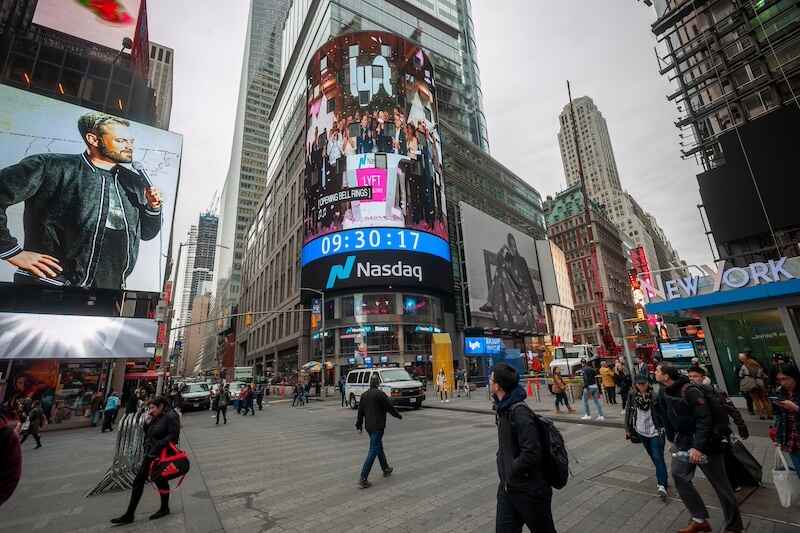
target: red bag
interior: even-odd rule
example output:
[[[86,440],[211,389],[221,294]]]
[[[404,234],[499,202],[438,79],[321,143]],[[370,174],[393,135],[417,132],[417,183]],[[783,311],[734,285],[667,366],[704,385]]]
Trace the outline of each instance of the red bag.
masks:
[[[181,450],[173,443],[169,443],[161,452],[160,456],[151,463],[150,470],[150,480],[162,479],[167,482],[173,479],[180,477],[179,481],[175,488],[179,488],[190,468],[190,461],[187,453]],[[161,491],[159,488],[160,493],[170,491]]]

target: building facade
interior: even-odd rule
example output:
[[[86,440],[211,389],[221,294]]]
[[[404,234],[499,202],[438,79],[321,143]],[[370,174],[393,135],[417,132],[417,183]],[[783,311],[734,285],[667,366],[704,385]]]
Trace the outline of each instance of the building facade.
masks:
[[[149,82],[150,86],[154,91],[156,111],[156,126],[163,129],[169,129],[172,103],[173,83],[173,71],[174,49],[155,43],[151,42],[150,47]]]
[[[250,9],[230,165],[220,200],[220,228],[217,242],[227,248],[219,248],[214,270],[216,274],[215,315],[228,314],[238,301],[241,283],[241,271],[247,230],[252,222],[260,201],[264,195],[267,178],[267,155],[269,151],[269,116],[280,82],[281,31],[290,0],[252,0]]]
[[[478,76],[472,76],[470,89],[464,83],[459,12],[466,24],[469,5],[463,1],[460,9],[448,10],[450,2],[430,6],[399,0],[368,2],[361,0],[298,0],[293,3],[287,15],[283,33],[282,75],[280,88],[270,116],[271,124],[267,187],[247,237],[244,291],[241,296],[241,311],[256,309],[301,309],[300,274],[300,250],[303,240],[303,224],[305,148],[302,139],[305,126],[306,70],[314,53],[330,38],[344,33],[367,30],[388,31],[422,45],[435,66],[439,117],[442,125],[446,123],[470,139],[473,134],[472,122],[485,125],[485,119],[473,119],[476,99],[468,94],[479,94]],[[310,359],[309,316],[296,312],[291,314],[254,316],[253,324],[237,331],[237,360],[244,363],[262,361],[263,369],[285,374]],[[468,29],[473,38],[471,46],[474,55],[474,29]],[[401,302],[398,295],[393,302]]]
[[[788,0],[767,0],[754,2],[665,0],[656,5],[656,20],[651,27],[659,42],[659,72],[671,80],[672,92],[666,97],[676,103],[683,158],[696,158],[703,171],[697,176],[703,209],[719,258],[742,264],[797,255],[800,238],[800,215],[784,199],[796,196],[800,190],[796,177],[797,158],[794,148],[800,138],[796,126],[799,117],[798,96],[800,85],[800,6]]]
[[[585,96],[574,99],[574,113],[577,124],[577,147],[569,104],[565,106],[559,117],[560,127],[558,138],[568,188],[577,185],[580,181],[579,156],[585,178],[586,188],[590,198],[606,209],[607,216],[619,229],[633,246],[643,246],[652,270],[669,267],[671,263],[662,264],[668,257],[674,255],[674,250],[654,217],[643,209],[630,193],[623,191],[606,120],[591,98]]]
[[[617,314],[624,319],[633,316],[633,304],[628,278],[627,264],[628,260],[618,229],[598,202],[590,199],[591,219],[590,234],[587,233],[587,222],[581,185],[574,185],[552,197],[548,197],[544,204],[548,236],[565,254],[572,289],[574,309],[573,320],[575,344],[607,345],[600,328],[604,319],[601,314],[606,313],[615,344],[621,347],[623,342],[622,334],[616,324]],[[595,256],[593,260],[590,242],[594,242]],[[593,261],[596,268],[596,274],[592,265]]]

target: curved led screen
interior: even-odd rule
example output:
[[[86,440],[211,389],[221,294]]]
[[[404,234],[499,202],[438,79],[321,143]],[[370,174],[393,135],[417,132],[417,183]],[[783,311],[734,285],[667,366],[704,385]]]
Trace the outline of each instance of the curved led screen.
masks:
[[[326,43],[312,58],[307,74],[308,85],[305,145],[305,170],[304,245],[302,251],[303,286],[332,289],[374,286],[403,286],[440,289],[449,286],[450,262],[442,164],[442,150],[438,127],[433,66],[422,49],[397,35],[380,32],[360,32],[341,36]],[[352,271],[352,278],[343,277],[345,271]]]

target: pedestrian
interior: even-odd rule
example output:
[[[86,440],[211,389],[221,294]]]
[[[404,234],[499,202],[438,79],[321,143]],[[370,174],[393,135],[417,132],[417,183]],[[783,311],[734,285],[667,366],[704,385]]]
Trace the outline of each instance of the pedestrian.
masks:
[[[497,492],[496,533],[521,533],[524,524],[534,533],[556,533],[552,512],[552,488],[543,476],[543,458],[546,453],[541,444],[543,439],[535,415],[525,402],[526,392],[519,384],[517,370],[502,361],[494,366],[490,379],[490,387],[495,405],[496,424],[498,429],[498,449],[496,460],[499,483]]]
[[[777,379],[780,386],[777,393],[778,400],[773,403],[775,416],[774,429],[770,433],[776,446],[780,446],[781,450],[789,455],[793,464],[796,473],[800,478],[800,373],[796,365],[783,365],[780,371],[777,375]]]
[[[137,414],[139,407],[139,389],[134,389],[130,394],[127,399],[125,403],[125,410],[126,414]]]
[[[383,446],[383,437],[386,425],[386,413],[390,414],[396,418],[402,419],[402,415],[398,412],[384,392],[380,390],[380,379],[377,373],[373,373],[370,379],[370,389],[361,395],[355,428],[361,433],[366,428],[370,441],[369,450],[361,471],[359,484],[361,488],[367,488],[372,485],[368,480],[369,475],[376,458],[378,458],[384,477],[390,476],[394,469],[389,466]]]
[[[103,424],[101,430],[102,433],[109,431],[114,431],[112,426],[117,414],[118,409],[120,404],[120,400],[115,391],[112,390],[107,397],[103,415]]]
[[[304,402],[304,390],[302,384],[298,382],[294,388],[294,394],[293,398],[292,407],[294,407],[299,401],[299,405],[302,406]]]
[[[311,386],[311,382],[310,380],[305,383],[303,390],[304,402],[309,404]]]
[[[321,379],[322,378],[318,377],[314,384],[315,386],[315,396],[318,398],[322,397],[321,396]]]
[[[263,411],[263,401],[265,393],[265,388],[264,384],[258,384],[255,390],[255,399],[259,409],[259,411]]]
[[[465,387],[465,373],[463,369],[459,368],[456,374],[456,381],[457,397],[460,398],[461,396],[461,392]]]
[[[93,395],[90,404],[90,423],[91,427],[96,427],[99,419],[101,419],[103,411],[102,407],[103,403],[103,396],[101,391],[97,390]]]
[[[755,415],[755,412],[753,400],[749,392],[739,389],[746,402],[746,406],[747,410],[750,415]],[[744,355],[740,353],[738,356],[738,363],[735,374],[738,378],[741,372],[744,365],[743,363]]]
[[[622,406],[623,412],[626,408],[630,391],[633,385],[633,382],[631,377],[627,371],[624,364],[621,361],[617,363],[615,370],[615,376],[614,376],[617,387],[619,387],[620,396],[622,401]]]
[[[771,415],[770,409],[770,405],[767,399],[767,375],[759,362],[753,358],[751,351],[746,351],[739,354],[739,357],[742,364],[738,374],[740,380],[739,385],[740,390],[749,394],[756,412],[760,419],[765,420]]]
[[[243,409],[246,409],[247,385],[246,387],[241,387],[238,393],[237,401],[236,405],[237,409],[237,414],[241,415]]]
[[[220,414],[223,416],[223,424],[227,424],[227,407],[231,400],[230,386],[227,384],[214,396],[214,402],[212,402],[212,407],[216,413],[216,425],[218,425]]]
[[[160,396],[148,401],[148,413],[149,417],[144,427],[145,437],[143,445],[144,458],[133,483],[128,509],[122,516],[111,520],[111,524],[128,524],[133,522],[136,509],[141,498],[144,487],[150,476],[151,465],[160,455],[162,450],[171,444],[177,444],[180,431],[180,421],[177,413],[171,409],[167,398]],[[170,514],[169,503],[169,483],[161,477],[157,477],[153,482],[159,491],[161,503],[159,510],[150,516],[150,520],[158,519]]]
[[[635,360],[635,370],[636,376],[644,377],[649,379],[649,370],[646,362],[641,359],[637,357]]]
[[[611,405],[616,405],[616,385],[614,376],[614,372],[608,365],[607,361],[602,361],[600,370],[599,371],[603,388],[607,402]]]
[[[573,413],[576,411],[570,406],[567,394],[567,384],[562,376],[560,367],[555,367],[553,370],[553,376],[552,391],[555,396],[555,408],[558,413],[561,413],[560,405],[564,405],[567,409],[569,413]]]
[[[343,408],[347,407],[346,390],[346,378],[343,374],[338,381],[338,389],[340,393],[341,397],[341,407]]]
[[[651,385],[645,377],[637,376],[633,391],[629,397],[629,401],[625,413],[625,422],[626,438],[633,443],[641,443],[656,468],[657,493],[664,502],[667,498],[668,474],[664,454],[664,424],[662,414],[655,404]]]
[[[447,378],[445,373],[444,368],[440,368],[439,372],[437,376],[437,386],[441,402],[449,402],[448,396],[447,383]]]
[[[253,417],[255,414],[254,404],[255,398],[255,394],[253,389],[251,385],[248,385],[245,389],[245,404],[244,415],[246,416],[249,411]]]
[[[46,426],[47,421],[41,406],[41,402],[37,400],[33,402],[32,407],[23,426],[23,432],[20,444],[24,443],[31,434],[36,442],[35,450],[42,447],[39,431]]]
[[[20,441],[17,433],[18,419],[15,411],[8,404],[1,404],[0,409],[0,507],[8,500],[14,492],[20,479],[22,470],[22,457]]]
[[[712,528],[708,521],[709,514],[701,496],[693,485],[694,474],[698,465],[717,494],[723,511],[726,532],[738,533],[744,530],[736,498],[725,468],[724,453],[725,442],[731,433],[726,414],[718,398],[710,387],[692,383],[673,366],[662,362],[656,369],[655,378],[663,386],[659,395],[659,403],[665,416],[663,417],[667,439],[674,443],[677,452],[673,454],[672,474],[675,485],[682,501],[689,511],[691,519],[686,528],[679,529],[679,533],[711,532]]]
[[[589,406],[589,399],[591,398],[595,405],[598,413],[596,420],[600,421],[604,421],[604,415],[601,403],[599,401],[599,388],[597,384],[597,373],[595,369],[586,362],[586,360],[582,360],[582,372],[583,386],[582,395],[584,410],[584,414],[581,418],[585,420],[591,419],[591,414]]]

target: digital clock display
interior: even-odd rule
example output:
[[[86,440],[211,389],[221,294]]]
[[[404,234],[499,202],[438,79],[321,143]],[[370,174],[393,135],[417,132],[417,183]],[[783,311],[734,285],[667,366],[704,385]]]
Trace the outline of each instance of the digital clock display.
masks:
[[[396,228],[364,228],[337,232],[322,236],[310,242],[303,247],[301,265],[304,266],[318,259],[335,255],[363,251],[401,251],[432,254],[450,262],[450,252],[448,242],[440,237],[428,233],[406,229]]]

